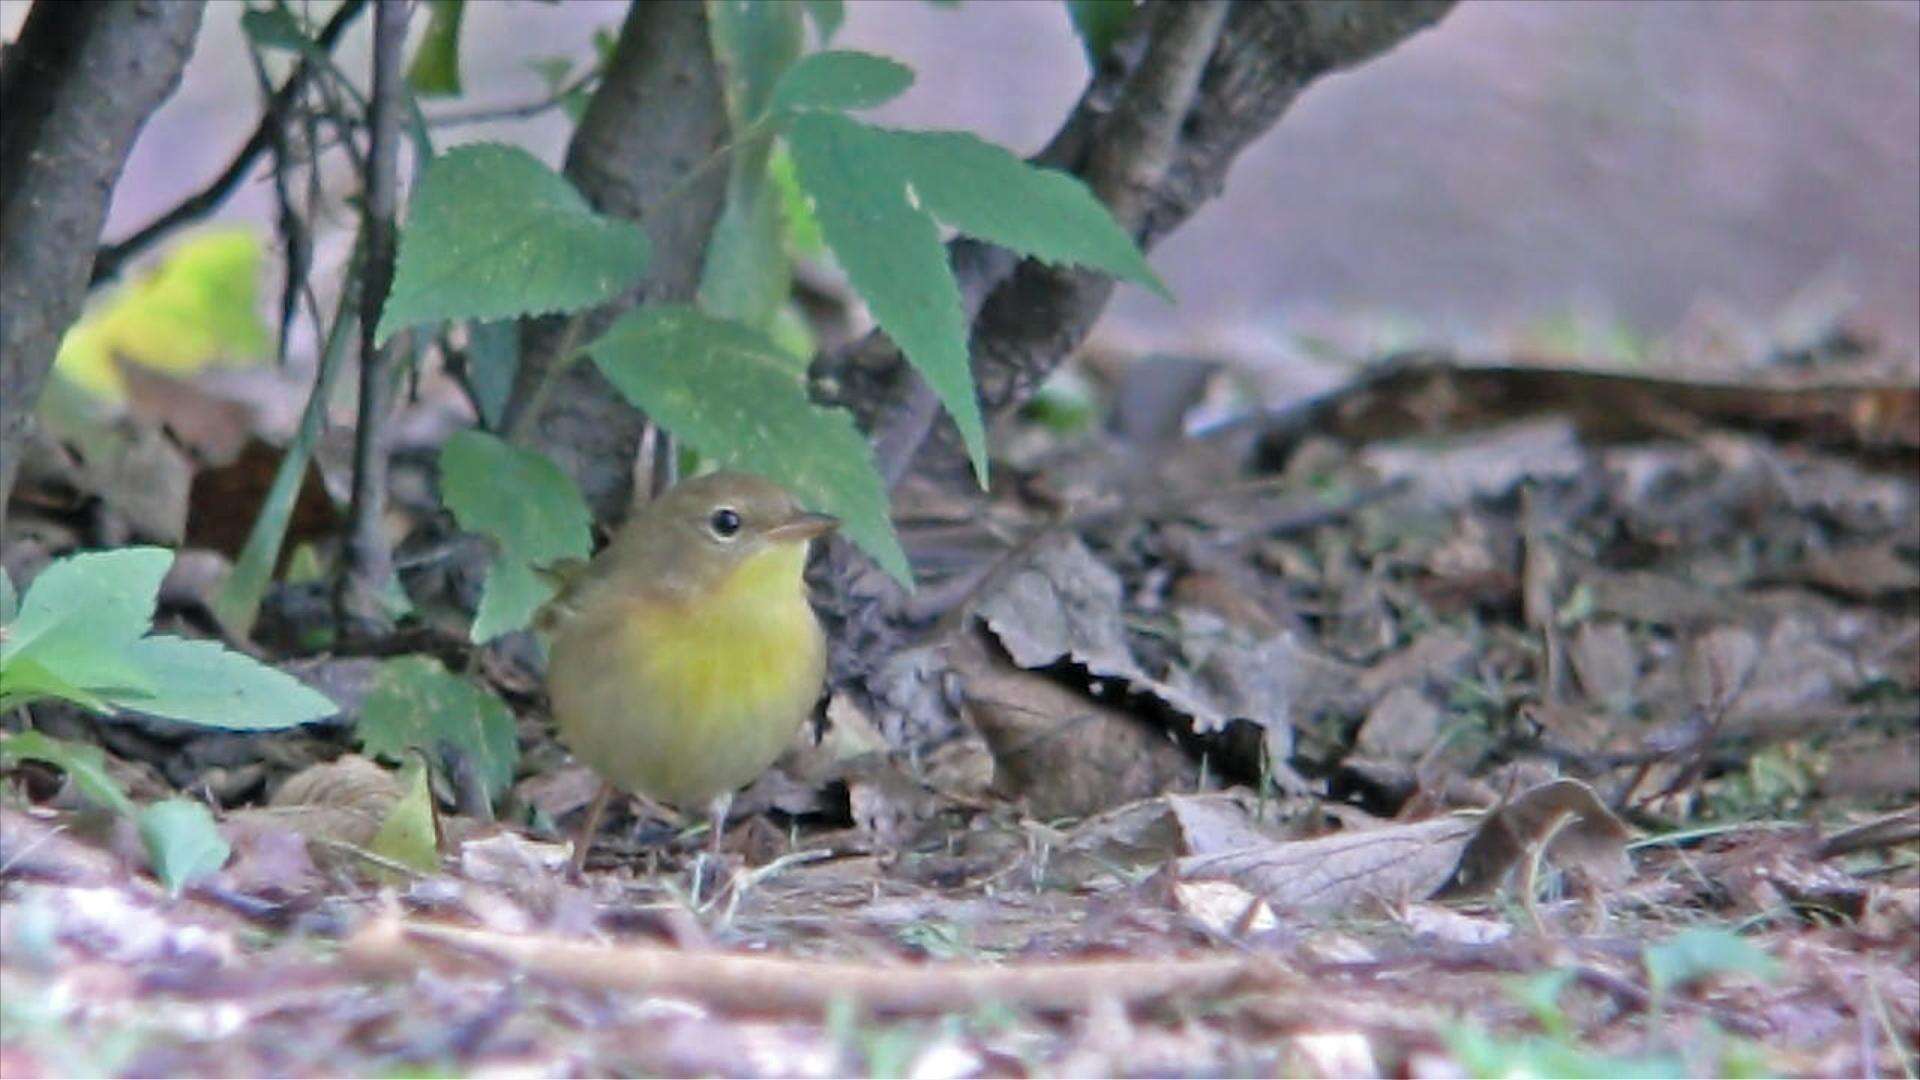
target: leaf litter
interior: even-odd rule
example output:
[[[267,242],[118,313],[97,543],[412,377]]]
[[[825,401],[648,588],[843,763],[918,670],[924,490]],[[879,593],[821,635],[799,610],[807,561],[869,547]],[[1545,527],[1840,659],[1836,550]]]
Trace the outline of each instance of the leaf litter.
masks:
[[[494,822],[447,811],[448,793],[355,755],[345,720],[281,736],[233,736],[35,707],[37,728],[105,746],[104,772],[141,801],[210,796],[222,844],[197,847],[174,897],[149,872],[131,823],[96,809],[55,769],[17,755],[0,809],[0,1073],[283,1074],[405,1071],[784,1075],[1285,1072],[1315,1075],[1616,1072],[1890,1074],[1914,1070],[1920,1004],[1920,517],[1911,390],[1868,385],[1714,387],[1581,371],[1458,367],[1428,357],[1386,367],[1323,399],[1181,439],[1022,428],[991,500],[902,486],[903,538],[928,573],[911,633],[856,627],[868,679],[834,687],[821,725],[749,793],[717,865],[699,832],[665,809],[617,800],[584,882],[565,880],[569,843],[595,783],[554,747],[510,642],[476,665],[514,705],[518,763]],[[8,552],[17,580],[92,528],[65,495],[26,506],[33,544]],[[1099,393],[1178,418],[1205,388],[1119,369],[1090,371]],[[360,714],[373,662],[320,655],[287,666]],[[175,591],[161,617],[193,626],[194,596]],[[416,647],[458,659],[456,626]]]

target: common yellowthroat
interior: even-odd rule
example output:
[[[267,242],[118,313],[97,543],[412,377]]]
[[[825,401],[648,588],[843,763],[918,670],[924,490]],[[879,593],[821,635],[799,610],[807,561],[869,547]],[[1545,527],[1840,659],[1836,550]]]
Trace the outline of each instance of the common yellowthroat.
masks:
[[[551,636],[548,684],[552,713],[562,742],[606,782],[589,813],[573,864],[577,874],[610,786],[684,808],[713,810],[716,843],[732,792],[761,774],[783,751],[816,702],[824,678],[825,638],[805,593],[803,574],[810,542],[837,527],[836,518],[803,510],[785,490],[760,476],[719,471],[683,482],[641,508],[542,611],[539,623]]]

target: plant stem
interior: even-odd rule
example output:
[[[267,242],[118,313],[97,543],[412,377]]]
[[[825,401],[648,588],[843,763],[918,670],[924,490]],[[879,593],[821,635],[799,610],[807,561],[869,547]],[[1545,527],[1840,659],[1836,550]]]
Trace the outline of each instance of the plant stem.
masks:
[[[405,91],[401,73],[402,50],[410,8],[408,0],[376,0],[371,117],[372,139],[368,158],[364,213],[366,257],[361,285],[361,366],[352,494],[341,570],[335,593],[335,608],[343,639],[375,634],[389,622],[383,597],[392,579],[392,556],[384,530],[387,487],[386,425],[398,387],[397,363],[408,340],[404,334],[376,346],[376,330],[392,279],[395,253],[399,126]]]

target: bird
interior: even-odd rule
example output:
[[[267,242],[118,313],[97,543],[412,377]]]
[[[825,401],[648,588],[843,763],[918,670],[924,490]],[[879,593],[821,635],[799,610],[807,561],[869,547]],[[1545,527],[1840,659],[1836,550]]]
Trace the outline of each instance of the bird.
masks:
[[[578,879],[600,815],[615,789],[710,815],[716,849],[733,792],[765,771],[786,748],[819,699],[825,674],[826,638],[808,598],[803,575],[811,542],[838,528],[837,518],[806,510],[782,486],[750,472],[718,471],[683,481],[638,509],[590,563],[561,572],[564,583],[535,619],[549,641],[547,685],[552,717],[561,743],[603,780],[574,851],[571,874]]]

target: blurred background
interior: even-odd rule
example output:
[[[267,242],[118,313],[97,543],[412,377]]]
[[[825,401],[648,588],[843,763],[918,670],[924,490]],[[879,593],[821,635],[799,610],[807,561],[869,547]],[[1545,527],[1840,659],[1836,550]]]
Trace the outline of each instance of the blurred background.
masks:
[[[1098,343],[1124,353],[1170,352],[1226,358],[1255,366],[1283,391],[1337,380],[1340,359],[1405,345],[1449,344],[1477,353],[1733,370],[1841,324],[1907,361],[1920,345],[1920,1],[1465,2],[1438,26],[1380,60],[1311,85],[1287,117],[1237,163],[1224,193],[1152,255],[1180,302],[1176,306],[1125,287],[1097,333]],[[851,0],[837,45],[899,57],[920,73],[914,90],[876,115],[890,124],[971,129],[1024,153],[1041,146],[1067,111],[1086,77],[1085,59],[1057,0],[981,0],[949,6],[902,0]],[[232,0],[214,0],[182,88],[148,126],[116,194],[107,237],[123,237],[214,176],[252,129],[259,105]],[[463,44],[467,97],[429,105],[430,115],[539,100],[548,90],[534,65],[557,56],[585,65],[595,29],[618,25],[621,0],[469,3]],[[533,119],[440,129],[441,143],[506,138],[558,163],[569,122],[555,109]],[[269,224],[272,198],[264,180],[245,186],[217,218]],[[363,18],[340,53],[346,71],[364,71],[368,29]],[[0,0],[0,31],[14,35],[29,5]]]

